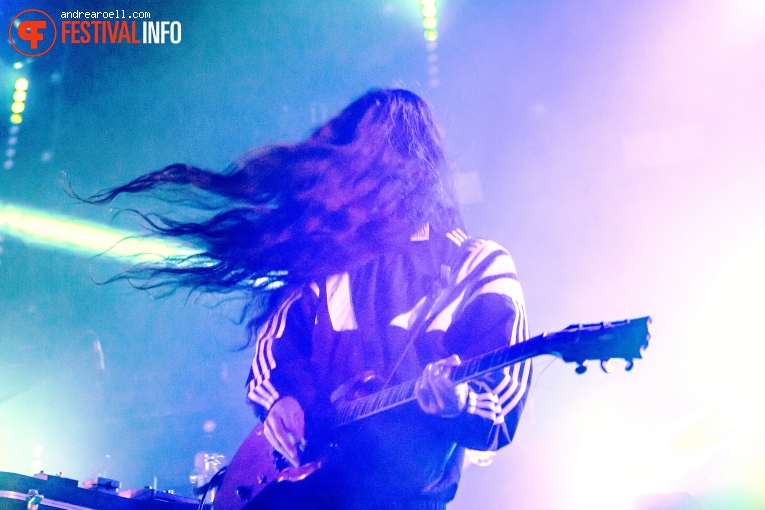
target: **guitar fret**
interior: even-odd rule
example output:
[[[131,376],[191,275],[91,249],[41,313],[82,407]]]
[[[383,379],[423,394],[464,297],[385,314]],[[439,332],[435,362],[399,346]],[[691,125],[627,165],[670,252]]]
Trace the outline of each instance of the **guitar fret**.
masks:
[[[383,400],[383,406],[387,408],[391,403],[392,398],[393,396],[393,392],[390,388],[386,388],[383,392],[385,396]]]
[[[358,418],[360,415],[359,410],[361,402],[358,400],[351,402],[351,413],[350,413],[354,418]]]
[[[484,371],[489,369],[493,366],[499,361],[501,360],[501,353],[492,353],[492,355],[481,358],[480,362],[480,371]]]
[[[398,385],[398,389],[396,393],[397,397],[398,402],[403,402],[406,398],[407,390],[406,385]]]
[[[481,360],[482,359],[475,359],[477,360],[472,360],[470,361],[466,364],[467,376],[470,377],[475,375],[478,369],[479,364]]]
[[[405,385],[406,387],[406,400],[410,400],[415,398],[414,392],[416,383],[414,381]]]
[[[344,404],[340,406],[339,407],[338,412],[336,415],[336,421],[340,423],[344,423],[347,421],[348,417],[348,406]]]
[[[348,418],[348,406],[344,404],[338,406],[338,411],[335,415],[335,419],[334,419],[336,426],[347,422]]]
[[[364,416],[369,416],[367,415],[373,414],[374,408],[374,400],[373,396],[366,396],[368,397],[364,397],[364,401],[363,412]]]
[[[360,398],[358,401],[358,417],[365,417],[367,414],[368,399],[365,396],[364,398]]]
[[[381,393],[377,393],[372,396],[371,405],[371,411],[373,412],[377,410],[381,407],[380,403]]]
[[[363,398],[358,400],[357,411],[358,416],[361,417],[365,416],[365,410],[367,402],[365,398]]]

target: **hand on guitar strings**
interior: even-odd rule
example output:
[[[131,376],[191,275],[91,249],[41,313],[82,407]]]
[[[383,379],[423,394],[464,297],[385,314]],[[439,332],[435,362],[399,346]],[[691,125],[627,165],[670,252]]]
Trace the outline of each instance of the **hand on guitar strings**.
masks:
[[[276,401],[270,410],[264,423],[264,435],[271,445],[295,467],[300,466],[299,450],[304,448],[306,442],[304,436],[305,422],[303,409],[295,398],[287,396]]]
[[[415,384],[415,396],[422,410],[429,414],[447,418],[459,416],[467,405],[468,387],[466,383],[455,385],[451,378],[452,369],[461,364],[460,358],[456,354],[449,357],[427,365],[424,370],[422,375]]]

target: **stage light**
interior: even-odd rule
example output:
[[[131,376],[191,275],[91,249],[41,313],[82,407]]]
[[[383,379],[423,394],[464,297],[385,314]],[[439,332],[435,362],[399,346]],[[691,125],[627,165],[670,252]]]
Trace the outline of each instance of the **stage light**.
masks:
[[[41,445],[37,444],[32,446],[31,451],[32,456],[36,458],[42,457],[43,454],[45,450],[43,446]]]
[[[23,63],[19,62],[14,63],[14,69],[19,69],[23,67]]]
[[[128,259],[133,262],[163,263],[169,258],[184,258],[198,254],[199,250],[187,245],[156,238],[146,238],[133,233],[61,215],[56,215],[0,202],[0,233],[17,237],[28,242],[69,250],[91,255],[100,255],[122,259]]]
[[[13,102],[11,106],[12,115],[10,117],[11,124],[19,124],[22,122],[22,118],[20,114],[25,110],[25,102],[27,95],[26,91],[27,91],[29,84],[28,80],[22,77],[15,80],[15,90],[13,96]]]
[[[437,9],[436,0],[421,0],[423,20],[422,24],[425,30],[424,35],[425,39],[431,42],[437,40],[437,33],[436,29],[438,24],[437,13],[438,15]]]

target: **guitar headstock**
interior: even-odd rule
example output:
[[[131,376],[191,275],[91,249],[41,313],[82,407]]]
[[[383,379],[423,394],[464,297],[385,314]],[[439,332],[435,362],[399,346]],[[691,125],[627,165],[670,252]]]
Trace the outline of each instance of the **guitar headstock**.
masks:
[[[650,337],[649,326],[651,322],[651,317],[643,317],[615,322],[606,322],[591,324],[574,324],[559,332],[543,335],[544,349],[546,353],[561,357],[564,361],[577,363],[577,373],[585,373],[587,361],[600,361],[601,367],[606,372],[610,371],[607,364],[610,359],[623,359],[627,361],[626,370],[631,370],[634,364],[634,359],[642,358],[642,354],[649,344]]]

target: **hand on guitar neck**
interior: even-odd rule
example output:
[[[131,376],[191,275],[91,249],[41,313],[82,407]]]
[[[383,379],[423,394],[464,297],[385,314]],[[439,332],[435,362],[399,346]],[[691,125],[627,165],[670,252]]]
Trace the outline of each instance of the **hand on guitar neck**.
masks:
[[[415,396],[420,407],[425,413],[446,418],[455,417],[462,413],[467,404],[468,390],[467,383],[455,384],[451,377],[454,368],[461,364],[460,358],[456,354],[444,359],[427,365],[422,375],[415,384]]]

